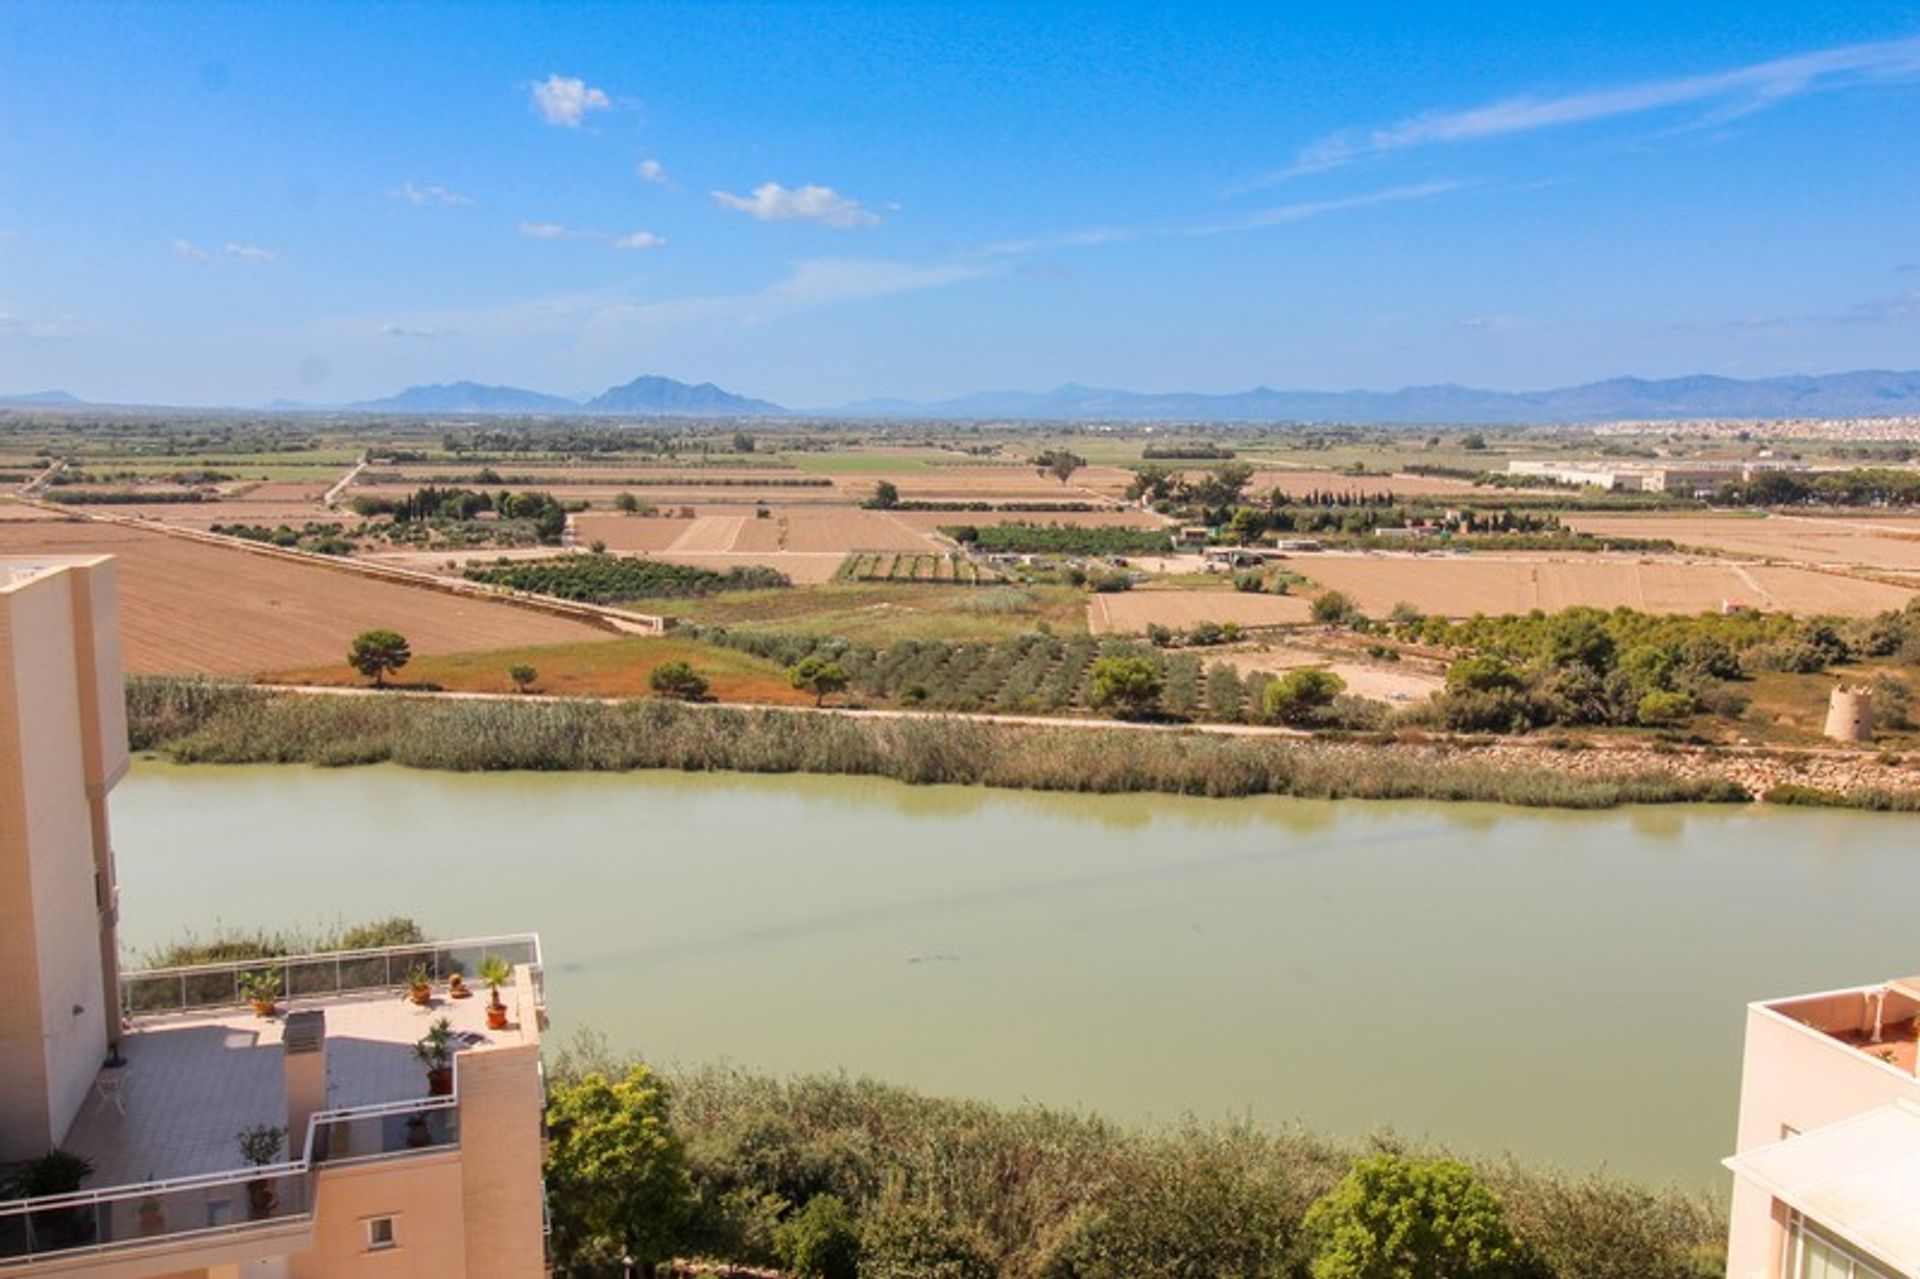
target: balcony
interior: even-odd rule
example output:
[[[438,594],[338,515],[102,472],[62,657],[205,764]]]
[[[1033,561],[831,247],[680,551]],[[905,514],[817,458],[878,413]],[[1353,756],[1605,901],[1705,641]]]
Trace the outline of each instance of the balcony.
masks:
[[[310,1226],[319,1176],[327,1168],[445,1153],[459,1148],[459,1061],[462,1054],[538,1042],[543,1009],[537,937],[519,936],[276,959],[289,994],[277,1016],[259,1019],[240,999],[240,976],[264,967],[259,962],[128,973],[123,980],[125,1066],[105,1070],[62,1145],[95,1168],[87,1189],[75,1194],[0,1203],[0,1272],[50,1258],[217,1240],[225,1236],[286,1234],[297,1241]],[[273,1164],[248,1166],[237,1138],[243,1128],[289,1124],[288,1012],[324,1013],[324,1071],[315,1071],[311,1115]],[[511,1013],[507,1029],[488,1029],[484,987],[464,999],[448,998],[443,976],[474,973],[482,958],[497,954],[515,965],[514,985],[501,993]],[[414,1046],[442,1016],[451,1024],[455,1094],[432,1097]],[[428,1006],[414,1005],[404,990],[406,974],[419,965],[436,975],[434,997]]]

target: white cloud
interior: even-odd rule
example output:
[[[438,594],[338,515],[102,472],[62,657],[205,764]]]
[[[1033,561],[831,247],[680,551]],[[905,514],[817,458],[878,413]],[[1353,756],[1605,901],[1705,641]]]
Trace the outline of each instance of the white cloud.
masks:
[[[447,336],[444,330],[406,326],[392,323],[386,323],[379,326],[380,333],[389,337],[405,339],[432,339]]]
[[[1708,122],[1721,123],[1803,95],[1920,77],[1920,37],[1838,47],[1775,59],[1722,72],[1637,83],[1551,98],[1515,97],[1464,110],[1427,112],[1377,129],[1344,131],[1323,137],[1301,149],[1292,165],[1239,187],[1242,191],[1344,166],[1366,158],[1420,147],[1516,135],[1686,105],[1713,104]]]
[[[527,221],[522,221],[517,228],[521,235],[529,238],[541,240],[555,240],[573,237],[578,234],[559,224]]]
[[[652,232],[646,231],[639,231],[612,240],[612,247],[624,250],[644,250],[664,247],[666,243],[664,238]]]
[[[603,90],[589,86],[581,79],[562,76],[556,73],[530,87],[531,102],[534,110],[547,124],[558,127],[579,127],[589,112],[611,108],[610,98]]]
[[[647,158],[640,161],[636,167],[636,173],[643,180],[658,185],[666,186],[670,183],[662,162],[653,158]]]
[[[184,261],[200,262],[208,260],[211,255],[187,239],[179,238],[174,240],[171,247],[174,255]]]
[[[1446,180],[1401,186],[1343,198],[1285,203],[1225,221],[1136,227],[1095,227],[1048,236],[986,244],[971,250],[976,257],[1024,256],[1035,253],[1175,237],[1203,237],[1247,231],[1299,222],[1353,210],[1425,199],[1463,189],[1467,184]]]
[[[474,202],[468,197],[436,183],[422,187],[410,181],[390,190],[390,195],[416,207],[469,205]]]
[[[257,246],[234,242],[229,242],[224,245],[224,251],[229,256],[250,263],[265,263],[274,261],[277,257],[272,251]]]
[[[877,225],[881,219],[852,198],[841,195],[828,186],[810,185],[789,189],[776,182],[767,182],[754,189],[752,196],[742,196],[720,191],[712,192],[713,198],[721,207],[746,213],[761,221],[804,220],[844,229]]]

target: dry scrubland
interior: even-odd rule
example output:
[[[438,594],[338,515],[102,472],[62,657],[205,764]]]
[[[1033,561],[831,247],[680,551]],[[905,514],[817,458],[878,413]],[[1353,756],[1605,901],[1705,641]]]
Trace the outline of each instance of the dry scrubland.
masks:
[[[1651,613],[1690,614],[1715,610],[1728,600],[1766,611],[1863,617],[1904,607],[1913,590],[1794,567],[1628,559],[1590,554],[1564,558],[1494,557],[1345,556],[1301,557],[1290,565],[1316,582],[1349,595],[1367,613],[1381,616],[1402,601],[1430,614],[1457,617],[1559,610],[1580,605],[1609,608],[1624,606]]]
[[[98,522],[8,519],[0,523],[0,555],[115,554],[127,668],[134,673],[186,672],[237,675],[322,663],[341,664],[353,635],[368,629],[387,626],[404,632],[418,654],[453,653],[602,638],[607,633],[586,624],[511,605],[455,596],[429,588],[374,580],[346,571],[192,541],[160,533]]]
[[[1826,517],[1713,515],[1693,516],[1610,516],[1572,515],[1565,522],[1579,531],[1602,535],[1669,539],[1679,544],[1796,563],[1842,565],[1920,573],[1920,520],[1845,516]]]

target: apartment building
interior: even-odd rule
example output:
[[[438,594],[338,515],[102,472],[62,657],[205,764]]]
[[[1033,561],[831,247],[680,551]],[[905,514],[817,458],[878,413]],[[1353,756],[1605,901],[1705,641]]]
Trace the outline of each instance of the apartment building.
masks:
[[[1728,1261],[1728,1279],[1915,1279],[1920,1276],[1920,1079],[1916,1079],[1916,1032],[1920,1030],[1920,976],[1848,989],[1759,1002],[1748,1008],[1736,1152],[1725,1164],[1734,1174]]]
[[[141,972],[119,970],[118,901],[106,797],[129,767],[113,562],[110,556],[0,562],[0,970],[10,974],[9,1005],[0,1022],[0,1277],[92,1275],[104,1279],[337,1279],[396,1276],[532,1279],[545,1273],[541,1037],[545,1016],[539,939],[529,934]],[[496,1000],[475,978],[489,958],[508,965]],[[440,1058],[422,1061],[423,1040]]]

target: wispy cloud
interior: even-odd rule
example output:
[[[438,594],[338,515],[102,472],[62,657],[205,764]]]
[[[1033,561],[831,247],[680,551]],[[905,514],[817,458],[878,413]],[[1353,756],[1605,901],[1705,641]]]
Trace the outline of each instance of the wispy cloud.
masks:
[[[262,264],[274,261],[277,255],[272,251],[258,246],[236,242],[229,242],[224,245],[224,251],[228,256],[247,263]]]
[[[419,186],[408,180],[396,188],[390,189],[389,194],[394,197],[416,207],[469,205],[473,203],[471,198],[438,184]]]
[[[172,242],[171,249],[174,256],[184,261],[197,262],[207,261],[210,257],[210,253],[185,238],[177,238]]]
[[[590,112],[610,109],[612,103],[606,92],[586,84],[582,79],[563,76],[555,73],[543,81],[534,83],[529,89],[531,106],[544,122],[554,127],[579,127]]]
[[[85,335],[84,328],[70,317],[48,320],[33,320],[0,311],[0,339],[22,339],[40,341],[52,341],[76,338]]]
[[[1686,106],[1710,106],[1706,123],[1721,123],[1800,96],[1920,77],[1920,37],[1836,47],[1761,62],[1721,72],[1641,82],[1554,97],[1515,97],[1462,110],[1428,112],[1371,130],[1348,130],[1325,136],[1301,148],[1291,165],[1238,186],[1230,195],[1345,166],[1364,159],[1422,147],[1504,137]]]
[[[1229,219],[1155,226],[1117,226],[1095,227],[1053,235],[992,243],[976,247],[972,255],[982,257],[1026,256],[1035,253],[1156,239],[1205,237],[1249,231],[1300,222],[1358,209],[1423,200],[1465,189],[1469,185],[1460,181],[1440,180],[1394,187],[1353,196],[1278,205]]]
[[[810,221],[841,229],[877,226],[881,219],[855,199],[842,195],[829,187],[810,184],[791,189],[771,180],[756,187],[748,197],[715,190],[711,196],[722,208],[745,213],[761,221]]]
[[[665,186],[670,184],[670,180],[662,163],[653,157],[640,160],[636,167],[636,175],[648,183]]]
[[[618,250],[642,250],[663,248],[666,244],[665,238],[649,231],[637,231],[623,235],[616,235],[597,230],[571,228],[561,224],[548,222],[522,221],[517,228],[521,235],[535,240],[554,241],[565,240],[598,242]]]
[[[379,331],[382,335],[393,338],[418,340],[423,339],[434,339],[448,336],[447,331],[441,329],[414,327],[391,323],[379,325]]]

